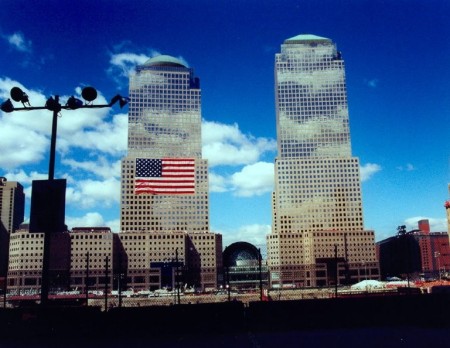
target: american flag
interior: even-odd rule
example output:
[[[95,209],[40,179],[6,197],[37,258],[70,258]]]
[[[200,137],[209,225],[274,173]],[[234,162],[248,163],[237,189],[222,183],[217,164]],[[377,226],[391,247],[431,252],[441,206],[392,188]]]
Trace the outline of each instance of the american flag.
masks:
[[[161,195],[184,194],[195,194],[195,159],[174,158],[154,159],[150,159],[136,158],[135,185],[135,194],[157,194]]]

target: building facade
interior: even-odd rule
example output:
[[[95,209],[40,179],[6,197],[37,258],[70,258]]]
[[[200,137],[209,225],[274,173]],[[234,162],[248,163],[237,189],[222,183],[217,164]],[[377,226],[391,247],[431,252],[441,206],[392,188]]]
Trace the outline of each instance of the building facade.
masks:
[[[197,232],[209,232],[209,209],[207,161],[201,158],[201,92],[198,79],[194,76],[193,71],[177,59],[169,56],[158,56],[137,67],[135,74],[130,77],[130,90],[128,144],[128,156],[122,160],[121,223],[121,231],[153,231],[170,232],[174,231]],[[195,163],[195,188],[192,193],[182,194],[172,191],[167,194],[160,192],[152,194],[153,187],[147,187],[149,191],[138,191],[136,180],[136,162],[139,158],[156,160],[168,158],[180,159],[193,159]],[[175,186],[164,187],[168,190],[176,190]]]
[[[17,229],[24,220],[25,196],[22,185],[17,182],[8,182],[5,178],[1,177],[0,180],[0,206],[1,222],[9,235]]]
[[[222,235],[210,233],[200,233],[189,234],[182,232],[131,232],[113,233],[109,227],[76,227],[69,231],[53,234],[55,248],[51,249],[50,272],[50,292],[73,291],[84,293],[88,291],[135,290],[154,290],[162,288],[188,287],[200,290],[211,290],[217,288],[217,278],[222,268]],[[44,233],[30,232],[27,225],[23,226],[12,234],[9,252],[10,257],[7,284],[8,292],[12,294],[38,294],[41,286]]]
[[[418,229],[401,233],[378,242],[376,245],[379,258],[381,274],[382,278],[393,277],[411,277],[416,279],[421,278],[436,278],[449,277],[450,267],[450,253],[449,236],[447,232],[431,232],[429,222],[427,219],[418,221]]]
[[[23,186],[17,182],[8,182],[5,177],[0,177],[0,278],[4,278],[6,276],[8,267],[8,255],[10,235],[17,229],[24,220],[25,199],[25,195],[23,191]]]
[[[176,249],[183,266],[192,270],[192,264],[201,265],[199,277],[200,283],[195,285],[203,288],[216,287],[218,275],[217,266],[211,262],[214,257],[221,266],[221,257],[216,252],[216,248],[221,245],[221,236],[210,232],[209,215],[208,160],[202,159],[201,136],[201,93],[199,80],[194,74],[193,70],[180,60],[170,56],[162,55],[150,59],[142,65],[137,67],[135,74],[130,76],[129,102],[128,155],[122,160],[120,219],[122,235],[118,238],[128,238],[128,233],[137,233],[147,241],[145,246],[139,246],[150,251],[145,261],[134,262],[128,254],[129,265],[133,265],[133,271],[141,277],[159,272],[164,258],[159,249],[165,250],[165,257],[174,257]],[[200,251],[198,247],[208,245],[211,249]],[[212,242],[197,244],[195,241],[204,239]],[[154,265],[153,269],[148,269],[150,264]]]
[[[169,232],[123,232],[114,234],[114,290],[119,287],[119,279],[123,286],[137,290],[155,290],[161,288],[173,288],[177,286],[185,288],[195,288],[202,291],[216,289],[222,262],[222,240],[220,234],[208,233],[187,233],[179,231]]]
[[[374,244],[374,232],[364,230],[359,168],[359,159],[352,156],[351,147],[344,63],[341,54],[331,40],[313,35],[299,35],[285,41],[275,59],[275,82],[278,155],[275,161],[275,187],[272,199],[272,233],[267,237],[268,249],[268,261],[271,268],[271,282],[274,287],[289,284],[305,286],[331,285],[337,281],[343,283],[350,278],[357,281],[362,269],[370,270],[369,274],[376,280],[379,276]],[[344,272],[336,272],[340,264],[344,268]]]
[[[9,260],[7,280],[7,288],[9,293],[16,294],[35,294],[39,293],[41,285],[44,233],[30,233],[28,227],[22,228],[11,234],[9,248]]]
[[[88,291],[101,290],[105,290],[105,283],[107,289],[111,290],[113,287],[113,263],[115,258],[113,252],[113,241],[114,235],[108,227],[75,227],[66,234],[70,240],[70,261],[69,274],[70,280],[68,288],[86,292],[86,286]]]

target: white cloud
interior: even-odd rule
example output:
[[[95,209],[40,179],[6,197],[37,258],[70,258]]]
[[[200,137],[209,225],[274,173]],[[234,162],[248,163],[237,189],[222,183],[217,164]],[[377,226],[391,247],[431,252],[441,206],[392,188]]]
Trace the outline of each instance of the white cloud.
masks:
[[[0,112],[0,147],[2,151],[2,156],[0,156],[0,167],[7,169],[14,169],[26,164],[39,162],[43,159],[49,148],[49,140],[46,135],[48,131],[42,124],[46,124],[47,128],[51,128],[51,117],[47,111],[44,120],[36,115],[41,116],[40,112],[34,111],[29,112],[22,112],[8,113]],[[30,97],[35,98],[40,103],[46,101],[38,92],[26,90],[21,84],[8,78],[0,78],[0,100],[5,100],[10,98],[10,92],[11,88],[17,86],[26,92]]]
[[[32,130],[13,126],[6,121],[0,128],[0,147],[2,150],[2,154],[0,157],[0,167],[7,169],[13,169],[25,164],[36,163],[42,160],[48,150],[48,139],[44,136]]]
[[[421,220],[429,220],[430,227],[430,231],[433,232],[450,232],[446,230],[448,229],[447,223],[447,219],[445,218],[433,218],[421,216],[415,216],[417,217],[412,217],[405,219],[404,223],[407,228],[407,231],[412,230],[418,229],[418,222]]]
[[[360,169],[361,181],[363,182],[368,180],[376,173],[380,171],[381,171],[382,167],[380,165],[371,163],[366,163],[368,164],[362,165],[361,164]]]
[[[210,192],[227,192],[232,191],[234,196],[246,197],[259,196],[273,191],[274,179],[274,167],[273,163],[262,162],[258,162],[253,164],[245,166],[239,171],[229,175],[221,175],[214,172],[210,171],[209,176],[209,188]]]
[[[127,114],[115,114],[111,118],[107,118],[113,109],[107,108],[98,109],[83,109],[67,111],[63,110],[59,119],[58,117],[57,151],[65,153],[74,148],[86,149],[90,151],[97,151],[113,155],[121,156],[125,153],[127,146]],[[52,113],[47,110],[32,110],[34,111],[7,113],[0,112],[0,146],[2,153],[0,160],[0,167],[10,170],[28,164],[40,162],[49,151],[52,119]],[[32,106],[44,106],[47,99],[40,91],[27,89],[18,82],[7,78],[0,78],[0,100],[8,99],[11,88],[17,86],[28,94]],[[99,91],[95,104],[104,104],[108,103]],[[77,88],[74,96],[79,97],[82,88]],[[61,103],[65,103],[69,96],[61,96]]]
[[[407,165],[402,166],[398,166],[397,169],[400,171],[414,171],[416,169],[413,164],[409,163],[405,164]]]
[[[103,218],[101,214],[97,212],[90,212],[85,214],[85,215],[80,217],[76,217],[66,216],[65,221],[65,222],[69,229],[71,229],[75,227],[100,227],[105,226],[105,223]]]
[[[120,230],[120,219],[113,219],[115,220],[106,221],[105,226],[110,227],[113,232],[119,232]]]
[[[68,227],[68,229],[72,229],[76,227],[109,227],[114,232],[119,231],[120,225],[120,220],[118,219],[107,221],[105,221],[104,217],[100,213],[96,212],[87,212],[84,216],[76,217],[70,216],[66,216],[65,222]]]
[[[92,173],[104,179],[110,178],[112,176],[116,178],[120,178],[120,170],[121,162],[122,161],[118,160],[114,162],[109,161],[106,157],[100,156],[94,161],[82,161],[80,162],[73,159],[62,159],[62,163],[69,166],[74,170],[81,169]]]
[[[224,192],[229,191],[228,185],[227,184],[227,180],[225,177],[215,173],[211,171],[210,170],[208,175],[209,183],[209,191],[212,192]]]
[[[58,150],[66,152],[72,147],[76,147],[93,151],[98,151],[109,154],[120,156],[124,155],[127,149],[128,118],[127,114],[115,114],[110,122],[103,120],[95,122],[95,129],[93,129],[87,124],[81,124],[70,129],[70,122],[66,124],[58,141]],[[88,128],[81,128],[83,127],[90,127]]]
[[[243,241],[250,243],[258,247],[265,248],[266,240],[266,235],[271,232],[271,225],[266,225],[252,224],[242,226],[235,230],[231,231],[214,231],[222,234],[223,243],[224,247],[236,242]]]
[[[244,167],[241,171],[233,174],[230,179],[234,195],[246,197],[263,195],[262,194],[273,191],[274,177],[274,163],[259,162]]]
[[[4,37],[13,48],[19,51],[24,52],[31,52],[32,43],[30,40],[26,40],[23,34],[19,32],[17,32],[10,35],[8,35],[4,36]]]
[[[76,227],[109,227],[114,232],[118,232],[120,227],[120,220],[118,219],[107,221],[105,221],[104,217],[100,213],[96,212],[87,212],[84,216],[76,217],[70,216],[66,216],[65,222],[68,227],[68,229],[72,229]]]
[[[207,159],[210,167],[222,165],[240,165],[253,163],[257,162],[262,154],[276,150],[276,141],[272,139],[262,138],[256,138],[250,135],[246,135],[241,132],[237,124],[229,125],[204,120],[202,124],[202,141],[203,145],[202,149],[203,157]]]
[[[103,208],[110,207],[115,203],[119,203],[120,199],[120,181],[112,177],[103,181],[93,180],[87,180],[77,181],[74,186],[67,187],[66,194],[66,203],[69,205],[74,205],[78,208],[86,209],[94,207],[101,204]]]
[[[16,181],[22,184],[23,185],[31,185],[32,181],[35,180],[44,180],[48,179],[48,174],[44,173],[39,173],[35,171],[32,171],[32,172],[28,174],[22,169],[21,170],[14,172],[7,173],[4,175],[7,179],[9,181]]]
[[[110,60],[111,67],[109,72],[120,70],[122,77],[128,77],[135,69],[136,65],[140,65],[146,62],[150,57],[149,55],[131,53],[127,52],[128,53],[124,53],[112,54]],[[152,56],[160,54],[157,52],[153,52]]]

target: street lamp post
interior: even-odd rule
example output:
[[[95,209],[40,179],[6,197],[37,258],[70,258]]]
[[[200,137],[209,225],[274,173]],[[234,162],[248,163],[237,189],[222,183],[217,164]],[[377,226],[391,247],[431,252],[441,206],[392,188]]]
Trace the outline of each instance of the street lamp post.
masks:
[[[179,267],[178,252],[178,248],[176,248],[175,252],[176,258],[175,260],[176,264],[175,283],[176,287],[177,303],[180,304],[180,292],[179,273]]]
[[[85,292],[86,306],[88,306],[89,300],[89,273],[90,271],[89,266],[90,256],[89,251],[87,251],[86,256],[86,267],[85,286]]]
[[[440,253],[441,252],[437,251],[436,250],[434,254],[436,260],[437,258],[438,267],[439,281],[441,281],[441,276],[440,257]]]
[[[261,302],[263,299],[263,289],[262,272],[262,259],[261,250],[262,249],[258,248],[258,265],[259,281],[260,299]]]
[[[82,91],[82,96],[86,103],[72,96],[67,101],[65,105],[60,104],[59,94],[49,98],[46,102],[44,106],[31,106],[28,95],[18,87],[13,87],[10,92],[11,98],[16,102],[22,103],[23,107],[16,108],[9,98],[0,105],[2,111],[8,113],[16,111],[48,110],[53,112],[50,148],[48,179],[49,183],[54,182],[55,161],[57,126],[57,118],[61,110],[92,109],[110,107],[119,102],[121,108],[128,103],[128,98],[117,95],[111,99],[110,104],[95,105],[91,103],[97,98],[97,92],[95,88],[91,87],[85,87]],[[49,283],[50,250],[51,240],[51,234],[55,232],[53,227],[48,230],[44,231],[44,238],[41,285],[41,305],[45,307],[48,303]],[[50,225],[54,227],[54,224]]]

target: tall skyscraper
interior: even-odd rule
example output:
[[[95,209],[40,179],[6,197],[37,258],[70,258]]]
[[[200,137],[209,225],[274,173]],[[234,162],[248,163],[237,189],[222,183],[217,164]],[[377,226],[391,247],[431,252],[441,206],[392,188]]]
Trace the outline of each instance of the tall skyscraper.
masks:
[[[129,285],[135,289],[146,288],[154,289],[163,286],[174,286],[176,278],[189,286],[204,289],[217,288],[222,261],[222,236],[209,232],[209,201],[207,160],[202,159],[201,134],[201,93],[199,80],[185,63],[171,56],[161,55],[150,59],[136,68],[136,73],[130,76],[128,139],[128,155],[122,161],[121,188],[121,232],[117,235],[115,267],[122,274],[125,268],[130,276]],[[179,271],[179,261],[182,265],[183,274],[175,276]]]
[[[358,158],[352,157],[344,63],[341,54],[331,40],[313,35],[299,35],[284,41],[280,53],[275,56],[276,123],[277,127],[278,155],[275,162],[275,188],[273,196],[273,231],[268,237],[269,261],[273,267],[273,284],[292,282],[304,285],[324,285],[336,281],[332,265],[336,252],[347,268],[351,258],[355,262],[370,261],[374,268],[373,273],[377,273],[375,261],[373,231],[363,232],[363,217]],[[353,252],[353,243],[360,239],[364,246],[364,251]]]
[[[209,231],[209,209],[207,160],[202,159],[201,142],[201,93],[199,79],[194,76],[193,69],[189,68],[180,60],[170,56],[163,55],[150,59],[136,69],[136,73],[130,77],[129,129],[128,134],[128,155],[122,162],[121,223],[121,231],[166,231],[205,232]],[[175,173],[182,175],[178,180]]]

